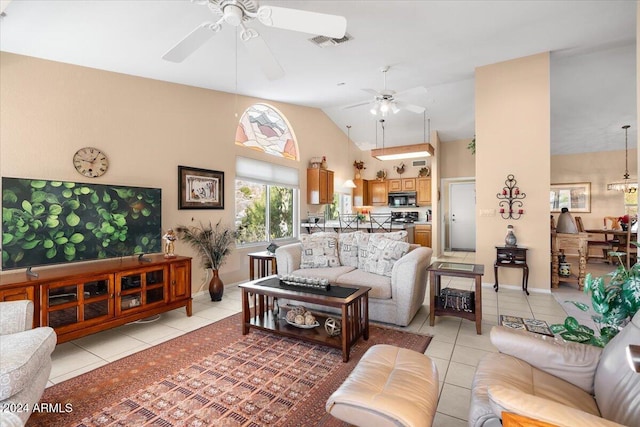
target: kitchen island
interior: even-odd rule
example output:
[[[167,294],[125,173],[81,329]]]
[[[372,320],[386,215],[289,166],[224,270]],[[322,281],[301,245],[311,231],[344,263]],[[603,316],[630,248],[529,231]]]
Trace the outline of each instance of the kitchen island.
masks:
[[[415,227],[413,222],[393,222],[391,226],[392,231],[406,230],[408,235],[408,243],[414,243],[414,231]],[[340,232],[340,223],[336,220],[329,220],[324,223],[325,227],[325,231],[331,231]],[[316,224],[308,222],[301,222],[301,229],[303,233],[310,233]],[[370,221],[358,221],[358,230],[370,232],[371,225]]]

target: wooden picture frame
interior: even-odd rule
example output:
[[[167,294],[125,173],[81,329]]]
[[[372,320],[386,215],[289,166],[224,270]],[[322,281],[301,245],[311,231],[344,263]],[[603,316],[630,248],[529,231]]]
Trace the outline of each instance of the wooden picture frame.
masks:
[[[224,172],[183,166],[178,166],[178,180],[179,186],[178,209],[224,209]]]
[[[565,183],[551,184],[550,195],[550,208],[551,212],[561,212],[561,209],[565,207],[572,213],[587,213],[591,212],[591,182],[580,182],[578,183]]]

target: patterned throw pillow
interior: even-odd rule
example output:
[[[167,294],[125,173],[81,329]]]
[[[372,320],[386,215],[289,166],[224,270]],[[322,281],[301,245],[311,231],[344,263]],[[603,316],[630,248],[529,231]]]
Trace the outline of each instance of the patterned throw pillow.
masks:
[[[358,239],[360,234],[365,234],[361,231],[355,231],[357,232],[345,233],[340,233],[338,240],[339,258],[341,265],[346,266],[358,267]]]
[[[301,264],[300,269],[310,268],[333,267],[340,266],[340,261],[338,255],[337,236],[333,233],[316,233],[314,234],[301,236],[302,244]]]
[[[367,265],[370,255],[368,249],[369,241],[371,238],[375,240],[378,239],[385,238],[397,241],[402,241],[406,242],[408,239],[408,235],[406,230],[400,230],[402,231],[383,233],[363,233],[357,236],[358,238],[358,269],[362,269],[363,271],[367,271]]]
[[[401,258],[408,253],[410,247],[410,243],[384,238],[369,238],[368,250],[369,256],[364,271],[380,275],[391,277],[393,265]]]

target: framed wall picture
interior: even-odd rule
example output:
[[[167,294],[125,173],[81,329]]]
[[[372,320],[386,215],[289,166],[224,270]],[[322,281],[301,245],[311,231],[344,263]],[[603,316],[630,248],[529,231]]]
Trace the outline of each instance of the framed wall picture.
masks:
[[[224,172],[218,171],[195,168],[184,166],[178,166],[179,197],[178,204],[178,209],[224,209]]]
[[[591,192],[590,190],[591,186],[590,182],[581,182],[579,183],[569,183],[551,184],[550,195],[550,208],[551,212],[561,212],[561,209],[566,207],[572,213],[587,213],[591,212],[590,201]]]

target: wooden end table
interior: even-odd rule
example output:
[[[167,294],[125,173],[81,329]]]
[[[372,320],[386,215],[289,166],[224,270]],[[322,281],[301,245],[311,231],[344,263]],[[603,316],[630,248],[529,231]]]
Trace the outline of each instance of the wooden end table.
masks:
[[[277,274],[277,265],[276,258],[275,254],[267,251],[260,251],[262,252],[249,253],[249,266],[250,270],[249,279],[253,280],[257,278],[262,278],[273,274]],[[256,278],[255,261],[258,261],[258,275]],[[269,272],[269,263],[271,267],[271,272]]]
[[[277,275],[238,285],[242,292],[242,311],[243,315],[242,334],[247,335],[251,327],[280,335],[295,338],[336,348],[341,349],[344,362],[348,362],[351,346],[361,337],[367,341],[369,336],[368,295],[371,288],[362,286],[334,287],[352,289],[352,293],[345,297],[330,296],[275,286],[267,286],[263,283],[270,281],[278,281]],[[335,315],[313,312],[320,326],[310,329],[302,329],[288,324],[284,318],[286,308],[280,306],[280,313],[273,316],[274,299],[282,299],[317,304],[322,306],[339,308],[342,313]],[[330,337],[324,327],[324,323],[328,317],[340,317],[342,326],[340,336]]]
[[[482,306],[482,294],[481,278],[484,273],[484,265],[436,261],[430,265],[427,269],[430,273],[430,326],[434,326],[436,315],[446,315],[459,317],[475,321],[477,334],[481,334]],[[450,308],[446,308],[438,307],[436,300],[440,293],[441,289],[441,276],[451,276],[456,277],[471,278],[475,280],[475,306],[473,312],[461,311]]]
[[[499,288],[498,271],[499,267],[517,268],[523,270],[522,285],[522,290],[529,296],[528,287],[528,283],[529,269],[527,263],[527,248],[519,246],[496,246],[496,260],[494,264],[494,272],[495,280],[494,289],[497,293]]]

